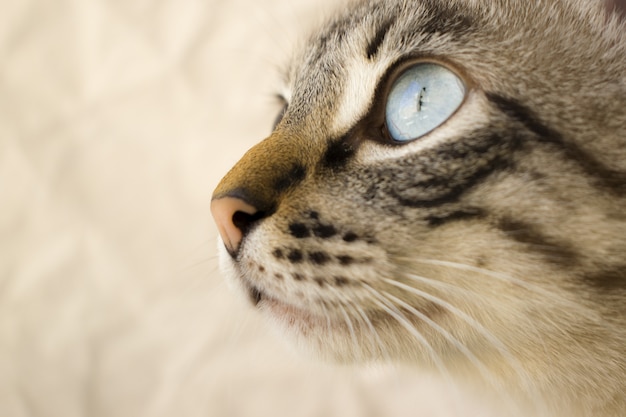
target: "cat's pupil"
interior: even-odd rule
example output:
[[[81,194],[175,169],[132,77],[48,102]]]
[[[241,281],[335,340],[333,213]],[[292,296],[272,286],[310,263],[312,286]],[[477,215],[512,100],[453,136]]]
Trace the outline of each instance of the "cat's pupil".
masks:
[[[419,95],[417,108],[418,112],[422,110],[424,96],[426,95],[426,89],[427,88],[423,87]]]

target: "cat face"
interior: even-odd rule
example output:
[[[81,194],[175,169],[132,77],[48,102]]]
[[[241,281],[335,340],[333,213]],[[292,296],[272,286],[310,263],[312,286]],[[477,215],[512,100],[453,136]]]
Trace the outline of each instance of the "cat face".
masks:
[[[444,372],[477,377],[492,385],[510,384],[528,398],[560,384],[582,387],[625,384],[626,368],[623,356],[626,339],[626,145],[626,39],[623,21],[590,2],[442,1],[361,1],[327,24],[294,57],[285,74],[285,110],[272,135],[250,150],[217,186],[211,207],[224,242],[224,265],[255,306],[305,347],[342,361],[382,359],[407,360]],[[586,403],[594,412],[613,405],[611,390]]]

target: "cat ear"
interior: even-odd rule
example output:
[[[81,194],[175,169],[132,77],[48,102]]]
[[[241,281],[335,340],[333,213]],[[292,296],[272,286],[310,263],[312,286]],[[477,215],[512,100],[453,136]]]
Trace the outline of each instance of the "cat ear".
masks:
[[[618,15],[621,19],[626,19],[626,0],[604,0],[605,5],[607,10],[610,14],[614,14]]]

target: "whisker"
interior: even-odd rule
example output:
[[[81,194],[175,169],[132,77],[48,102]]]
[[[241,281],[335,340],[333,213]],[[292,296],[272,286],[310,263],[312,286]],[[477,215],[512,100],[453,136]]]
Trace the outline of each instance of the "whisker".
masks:
[[[392,301],[397,305],[405,309],[418,318],[427,324],[452,344],[460,351],[480,370],[487,371],[483,364],[475,356],[472,352],[457,339],[454,337],[446,330],[423,313],[418,310],[404,301],[387,292],[384,291],[380,293],[391,301]]]
[[[444,308],[455,315],[473,328],[489,341],[499,352],[501,354],[509,360],[516,361],[513,355],[508,350],[502,341],[497,338],[475,319],[463,311],[444,300],[440,298],[411,286],[406,284],[389,279],[385,279],[385,282],[404,290],[410,292],[436,304]],[[406,276],[413,280],[427,284],[433,281],[427,278],[411,274]]]
[[[459,294],[467,299],[477,300],[484,294],[480,290],[472,288],[466,288],[452,283],[435,280],[413,274],[404,274],[409,278],[420,281],[423,284],[429,287],[442,290],[448,293],[453,292]],[[528,326],[535,334],[539,335],[540,334],[535,332],[535,327],[531,321]],[[504,348],[504,344],[499,342],[500,346]],[[542,342],[541,338],[537,338]],[[474,323],[467,323],[471,325]]]
[[[326,327],[328,334],[332,334],[332,320],[330,314],[325,310],[327,309],[322,309],[322,313],[324,314],[324,318],[326,319]]]
[[[405,309],[427,324],[436,331],[449,342],[455,346],[472,364],[480,372],[482,376],[491,386],[495,388],[502,397],[507,399],[510,404],[514,404],[515,402],[511,396],[498,382],[491,371],[463,344],[446,330],[423,313],[413,307],[402,300],[386,292],[381,292],[385,297],[391,301],[395,302],[399,306]],[[519,410],[519,414],[521,415],[521,410]]]
[[[579,309],[579,305],[565,298],[557,293],[551,292],[543,288],[536,285],[511,276],[508,274],[500,273],[486,269],[456,262],[421,258],[412,258],[412,261],[427,264],[448,267],[471,272],[475,272],[510,284],[514,284],[534,293],[538,294],[550,299],[551,302],[558,301],[571,307]]]
[[[186,272],[188,271],[204,265],[207,264],[215,262],[217,266],[217,262],[219,259],[219,255],[214,255],[209,257],[208,257],[189,264],[181,266],[179,270],[179,272]]]
[[[462,270],[466,270],[498,279],[502,281],[518,285],[536,294],[540,294],[549,299],[551,303],[558,299],[562,304],[566,304],[576,311],[580,311],[580,305],[563,297],[557,293],[551,292],[531,283],[526,282],[506,274],[500,273],[482,268],[449,261],[416,258],[415,261],[425,263],[449,267]],[[553,321],[548,317],[543,317],[543,321],[550,324],[553,331],[559,332],[564,337],[569,338],[570,342],[576,344],[580,344],[580,341],[572,337],[557,323]],[[453,284],[437,281],[414,275],[412,279],[418,279],[422,282],[431,286],[438,286],[443,287],[445,286],[454,287]],[[536,330],[536,325],[533,321],[528,321],[528,328],[536,334],[541,335]],[[458,287],[457,292],[462,290],[480,294],[480,292],[468,289]],[[538,336],[537,340],[546,348],[542,338]],[[562,311],[567,313],[567,309]]]
[[[377,355],[377,358],[383,357],[388,358],[390,357],[377,331],[374,327],[371,321],[368,317],[365,311],[359,306],[355,305],[355,308],[357,312],[361,317],[363,321],[368,328],[370,332],[369,333],[370,342],[374,349],[377,345],[379,349],[379,355]]]
[[[451,389],[452,401],[455,409],[458,410],[462,408],[460,405],[462,404],[461,397],[458,385],[441,359],[432,346],[425,338],[394,305],[392,301],[370,286],[364,283],[364,287],[374,296],[370,300],[372,301],[397,321],[415,337],[421,345],[426,348],[435,366],[448,385]]]
[[[356,334],[352,321],[346,311],[342,305],[342,303],[338,303],[338,306],[341,312],[348,327],[349,332],[352,340],[353,346],[352,352],[357,356],[357,359],[361,359],[360,357],[362,356],[358,351],[357,347],[360,346]]]
[[[406,284],[389,279],[384,280],[391,285],[412,293],[430,301],[444,308],[465,322],[484,337],[505,359],[510,367],[518,376],[520,381],[524,387],[526,393],[534,398],[540,398],[537,388],[532,385],[532,380],[521,364],[508,349],[501,340],[494,335],[475,319],[466,313],[445,300]],[[434,280],[412,274],[407,277],[419,282],[431,285]]]
[[[434,364],[443,375],[450,375],[446,367],[430,344],[426,339],[415,327],[411,325],[410,321],[392,304],[389,307],[389,302],[373,288],[369,285],[364,283],[363,287],[371,293],[375,297],[371,299],[375,304],[392,317],[410,333],[427,351]]]
[[[330,290],[343,302],[345,307],[349,308],[354,314],[355,318],[361,322],[369,329],[368,338],[373,351],[374,351],[377,345],[381,353],[379,356],[385,351],[383,343],[364,310],[346,296],[336,289],[331,287]],[[357,347],[356,338],[352,337],[354,342]],[[342,308],[344,311],[344,315],[346,314],[345,310]]]

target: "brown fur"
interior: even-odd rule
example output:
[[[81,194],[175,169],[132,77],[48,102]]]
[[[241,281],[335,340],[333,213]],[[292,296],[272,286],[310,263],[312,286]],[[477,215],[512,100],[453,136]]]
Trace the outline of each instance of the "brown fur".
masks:
[[[358,2],[326,25],[297,52],[285,74],[288,108],[273,134],[246,154],[215,189],[214,202],[234,197],[257,209],[237,221],[244,237],[224,261],[253,303],[299,342],[324,356],[346,361],[392,360],[407,361],[473,382],[480,381],[516,413],[605,417],[626,415],[626,65],[626,31],[621,2],[565,1],[396,0]],[[461,108],[435,131],[402,146],[391,144],[384,132],[384,108],[390,83],[407,67],[421,61],[436,62],[459,74],[469,91]]]

